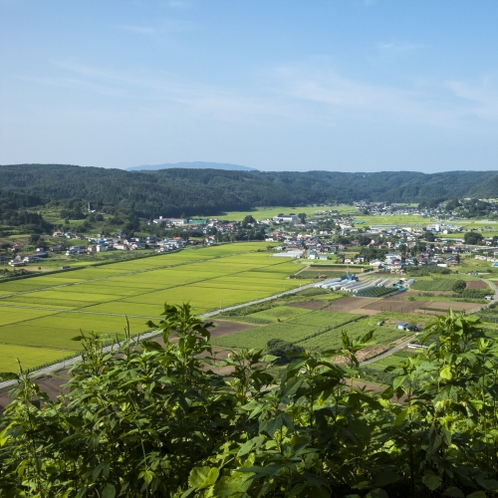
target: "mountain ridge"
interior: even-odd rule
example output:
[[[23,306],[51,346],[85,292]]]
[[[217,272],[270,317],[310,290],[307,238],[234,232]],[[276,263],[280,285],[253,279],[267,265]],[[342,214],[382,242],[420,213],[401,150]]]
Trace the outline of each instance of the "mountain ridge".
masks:
[[[0,167],[0,194],[41,199],[42,203],[63,199],[82,199],[96,205],[107,205],[128,210],[144,217],[165,216],[215,216],[228,211],[245,211],[264,206],[279,206],[291,208],[314,204],[326,204],[330,205],[360,201],[400,203],[418,203],[429,200],[442,200],[465,197],[484,198],[498,198],[498,174],[494,171],[461,171],[429,174],[417,172],[399,172],[349,173],[328,171],[282,172],[240,171],[214,169],[171,168],[154,171],[136,171],[69,165],[5,165]]]
[[[199,161],[192,162],[167,163],[156,165],[145,165],[126,168],[126,171],[156,171],[164,169],[174,169],[178,168],[185,169],[215,169],[235,171],[258,171],[257,169],[245,166],[228,163],[223,163]]]

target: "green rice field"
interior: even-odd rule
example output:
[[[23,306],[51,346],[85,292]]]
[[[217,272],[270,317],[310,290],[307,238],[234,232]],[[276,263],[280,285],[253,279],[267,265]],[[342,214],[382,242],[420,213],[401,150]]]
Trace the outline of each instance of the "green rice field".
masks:
[[[245,212],[229,212],[221,216],[217,216],[218,219],[225,220],[241,221],[248,215],[253,216],[256,220],[260,220],[274,217],[281,213],[286,214],[294,213],[295,214],[304,213],[309,217],[314,216],[317,211],[335,210],[340,212],[349,213],[357,213],[357,208],[350,206],[307,206],[305,207],[298,207],[294,208],[284,207],[261,207],[251,211]]]
[[[224,347],[233,348],[264,348],[270,339],[280,339],[298,344],[308,350],[317,352],[342,347],[342,332],[346,331],[351,338],[361,337],[373,329],[375,343],[386,344],[393,343],[399,339],[410,336],[411,332],[395,329],[395,321],[387,325],[378,326],[379,318],[384,320],[394,315],[381,313],[375,316],[368,316],[342,312],[314,311],[299,309],[299,314],[287,314],[287,306],[279,306],[272,309],[242,317],[241,321],[257,324],[265,323],[257,319],[265,318],[269,319],[276,316],[286,317],[285,323],[271,323],[258,327],[213,339],[213,344]],[[433,317],[423,317],[425,321],[429,321]],[[412,318],[420,318],[415,314]],[[285,322],[281,317],[279,322]]]
[[[157,320],[165,302],[176,304],[189,301],[195,313],[201,314],[208,311],[266,297],[308,283],[302,280],[286,280],[295,270],[295,264],[270,257],[268,252],[255,252],[266,247],[266,243],[239,243],[206,248],[196,248],[174,253],[98,266],[89,266],[73,271],[8,282],[0,284],[0,371],[17,370],[17,357],[24,367],[29,368],[76,353],[81,345],[70,339],[82,332],[108,334],[110,339],[122,337],[127,316],[133,335],[147,330],[146,323],[149,319]]]

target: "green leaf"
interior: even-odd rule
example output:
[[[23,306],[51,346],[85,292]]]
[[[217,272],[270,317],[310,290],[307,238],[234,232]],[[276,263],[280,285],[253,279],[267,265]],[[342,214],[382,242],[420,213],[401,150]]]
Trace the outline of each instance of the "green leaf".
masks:
[[[483,491],[477,491],[467,495],[467,497],[465,498],[487,498],[487,496],[485,492]]]
[[[144,470],[145,471],[140,472],[138,477],[143,479],[147,485],[151,483],[155,475],[154,472],[148,469]]]
[[[398,473],[391,470],[386,470],[378,474],[375,478],[375,485],[381,487],[391,484],[400,480],[401,478],[399,474]]]
[[[103,469],[107,466],[108,468],[109,464],[110,463],[99,463],[92,471],[92,477],[93,481],[97,481],[98,478]]]
[[[393,389],[395,390],[397,389],[403,384],[407,377],[406,375],[397,375],[393,380]]]
[[[85,496],[88,489],[88,487],[86,486],[82,486],[84,487],[79,488],[77,493],[75,497],[76,498],[82,498]]]
[[[222,476],[218,482],[214,485],[213,494],[216,498],[240,498],[241,496],[245,496],[246,491],[249,489],[253,482],[245,476]]]
[[[103,498],[115,498],[116,494],[116,491],[115,486],[109,483],[103,488],[101,496]]]
[[[399,426],[402,424],[406,417],[408,413],[408,409],[404,409],[399,413],[398,413],[396,417],[394,422],[394,426]]]
[[[455,487],[449,487],[443,494],[443,496],[447,496],[457,498],[465,498],[465,496],[464,494],[459,488]]]
[[[383,489],[377,488],[368,493],[365,497],[366,498],[389,498],[388,494],[387,494]]]
[[[281,428],[283,424],[283,420],[281,416],[278,416],[273,418],[262,423],[260,427],[260,432],[262,433],[266,433],[269,437],[273,437],[276,431]]]
[[[253,440],[249,440],[241,446],[241,447],[237,453],[237,457],[240,457],[245,455],[251,451],[255,444],[255,441]]]
[[[484,479],[476,478],[477,481],[483,488],[491,490],[497,490],[498,488],[498,481],[494,479]]]
[[[293,498],[300,497],[302,494],[303,490],[307,487],[307,483],[305,482],[303,483],[299,483],[294,486],[291,490],[288,496],[288,498]]]
[[[212,485],[216,482],[219,476],[219,471],[217,468],[213,468],[206,466],[201,467],[194,467],[191,471],[189,477],[189,485],[197,489],[198,490],[203,489]]]
[[[180,498],[186,498],[196,491],[196,488],[194,487],[192,487],[190,488],[182,494]]]
[[[440,377],[447,380],[451,380],[453,376],[451,370],[451,366],[449,365],[447,365],[441,369],[440,372]]]
[[[441,484],[442,480],[440,476],[436,475],[433,471],[429,470],[428,469],[422,479],[422,482],[432,491],[436,490]]]

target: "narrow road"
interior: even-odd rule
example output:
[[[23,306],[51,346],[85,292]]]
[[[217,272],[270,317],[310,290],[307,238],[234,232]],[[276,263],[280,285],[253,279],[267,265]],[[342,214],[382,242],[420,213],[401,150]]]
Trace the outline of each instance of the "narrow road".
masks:
[[[387,357],[403,349],[408,346],[416,335],[412,335],[406,340],[402,342],[396,346],[376,356],[360,363],[360,366],[364,366],[382,359]]]
[[[491,301],[484,306],[482,307],[485,308],[490,307],[494,302],[498,302],[498,287],[495,283],[491,281],[486,279],[482,279],[494,292],[494,299],[495,300]]]

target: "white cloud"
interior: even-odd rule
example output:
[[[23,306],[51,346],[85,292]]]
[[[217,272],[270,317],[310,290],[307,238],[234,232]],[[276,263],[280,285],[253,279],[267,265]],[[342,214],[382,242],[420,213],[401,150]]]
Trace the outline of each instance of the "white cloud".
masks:
[[[462,101],[461,105],[465,107],[467,114],[489,120],[498,120],[498,85],[496,79],[487,77],[478,82],[474,82],[452,81],[448,83],[448,86],[456,97]]]
[[[471,89],[464,85],[453,84],[451,92],[447,85],[438,81],[409,82],[403,85],[392,85],[377,84],[355,78],[344,76],[335,68],[326,68],[321,60],[319,65],[306,63],[300,63],[281,67],[276,70],[283,91],[291,98],[305,103],[322,104],[320,110],[337,119],[341,118],[361,122],[387,122],[405,124],[415,124],[448,129],[467,126],[470,107],[468,103],[454,98],[458,91],[461,97],[477,99],[482,93],[477,89]],[[498,119],[498,92],[492,97],[486,98],[486,103],[491,105],[494,114]],[[484,117],[484,104],[479,107],[480,112],[474,111],[474,115]]]
[[[117,29],[131,33],[147,36],[157,40],[162,36],[171,33],[182,33],[190,31],[194,28],[194,24],[192,22],[176,20],[176,19],[167,18],[160,21],[157,26],[126,25],[117,25]]]
[[[412,51],[420,48],[424,48],[424,45],[422,45],[406,41],[400,42],[402,41],[394,41],[396,42],[380,43],[376,46],[381,52],[385,53],[389,53],[395,55],[410,51]]]
[[[59,75],[44,80],[43,84],[76,89],[83,93],[109,96],[109,109],[131,105],[132,110],[139,108],[158,116],[162,114],[169,119],[178,113],[193,117],[211,119],[229,123],[262,123],[270,119],[297,123],[339,125],[343,122],[372,124],[419,125],[434,129],[470,129],[478,123],[477,119],[498,121],[498,89],[493,80],[472,84],[455,81],[448,83],[420,79],[403,85],[374,83],[368,80],[345,76],[343,71],[332,66],[327,58],[323,57],[304,62],[288,64],[259,75],[254,74],[243,88],[226,84],[214,85],[186,79],[153,69],[132,73],[111,68],[93,67],[71,59],[55,65],[62,71]]]

